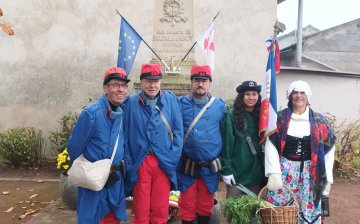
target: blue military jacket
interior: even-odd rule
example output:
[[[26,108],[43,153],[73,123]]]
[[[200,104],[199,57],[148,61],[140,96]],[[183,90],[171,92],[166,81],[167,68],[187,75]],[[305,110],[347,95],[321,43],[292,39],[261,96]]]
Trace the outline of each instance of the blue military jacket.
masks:
[[[219,98],[216,98],[209,108],[204,113],[192,129],[187,139],[184,143],[182,155],[187,158],[189,158],[196,162],[208,162],[214,159],[220,155],[222,147],[220,124],[226,112],[225,104],[223,100]],[[180,101],[182,108],[182,115],[185,135],[190,125],[205,105],[197,104],[193,101],[192,94],[181,97]],[[201,174],[209,191],[213,193],[217,191],[219,179],[219,173],[212,173],[208,167],[202,167]],[[180,191],[185,191],[194,183],[195,178],[184,174],[178,170],[178,182]],[[210,93],[207,98],[211,98]],[[179,164],[179,169],[181,165]]]
[[[172,189],[177,189],[176,167],[180,159],[183,140],[183,126],[181,116],[180,106],[178,100],[174,94],[170,92],[160,90],[160,93],[156,104],[165,116],[173,132],[173,142],[171,142],[170,136],[162,119],[157,109],[153,108],[145,104],[139,92],[130,96],[125,104],[124,123],[126,144],[125,142],[125,152],[127,168],[126,192],[130,192],[135,185],[138,179],[137,171],[150,149],[158,159],[160,168],[165,172],[172,185]]]
[[[117,150],[113,161],[113,165],[118,165],[123,158],[124,152],[124,134],[122,126],[123,115],[122,110],[119,106],[114,114],[111,109],[105,94],[100,99],[95,102],[82,111],[74,127],[68,142],[68,151],[72,162],[82,154],[86,159],[92,162],[111,157],[118,134],[119,134],[119,141]],[[98,223],[107,214],[112,210],[119,220],[126,220],[124,193],[124,182],[119,171],[115,171],[122,178],[109,187],[105,187],[99,192],[94,191],[84,188],[79,187],[78,192],[77,211],[79,224],[89,224]]]

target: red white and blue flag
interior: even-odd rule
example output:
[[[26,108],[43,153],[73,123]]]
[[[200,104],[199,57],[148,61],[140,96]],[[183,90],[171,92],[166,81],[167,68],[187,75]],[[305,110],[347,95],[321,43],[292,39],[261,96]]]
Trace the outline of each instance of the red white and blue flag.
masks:
[[[280,53],[279,46],[275,35],[266,41],[267,48],[269,52],[264,82],[262,87],[261,96],[261,103],[259,125],[259,135],[262,143],[266,140],[266,138],[277,130],[277,105],[276,82],[276,74],[280,72]]]

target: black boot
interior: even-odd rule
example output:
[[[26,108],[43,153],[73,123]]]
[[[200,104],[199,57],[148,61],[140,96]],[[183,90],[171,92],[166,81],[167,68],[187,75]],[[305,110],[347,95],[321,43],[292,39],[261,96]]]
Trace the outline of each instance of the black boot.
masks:
[[[188,221],[182,220],[182,224],[193,224],[193,221]]]
[[[210,222],[210,216],[203,216],[197,215],[197,224],[209,224]]]

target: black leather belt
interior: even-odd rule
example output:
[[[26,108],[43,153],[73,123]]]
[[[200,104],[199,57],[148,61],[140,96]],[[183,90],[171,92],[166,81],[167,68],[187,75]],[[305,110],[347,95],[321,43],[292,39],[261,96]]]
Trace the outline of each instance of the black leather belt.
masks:
[[[209,167],[210,162],[198,162],[194,161],[191,159],[184,156],[183,155],[181,159],[184,161],[189,160],[189,162],[193,162],[194,163],[198,166],[203,167]]]
[[[209,165],[209,163],[207,162],[196,162],[196,164],[202,167],[208,167]]]

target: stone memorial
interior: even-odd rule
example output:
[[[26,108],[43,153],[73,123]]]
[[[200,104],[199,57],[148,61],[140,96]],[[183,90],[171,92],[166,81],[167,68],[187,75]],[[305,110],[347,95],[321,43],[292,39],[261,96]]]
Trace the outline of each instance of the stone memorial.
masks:
[[[166,65],[162,63],[154,56],[150,63],[160,63],[164,70],[163,72],[162,89],[171,91],[178,96],[187,94],[190,90],[190,74],[191,66],[195,64],[195,60],[194,47],[189,53],[188,52],[195,42],[194,33],[193,0],[156,0],[155,4],[153,24],[153,32],[152,47]],[[135,83],[134,87],[137,92],[140,88],[140,83]],[[187,53],[188,54],[184,61],[180,64],[181,60]]]

